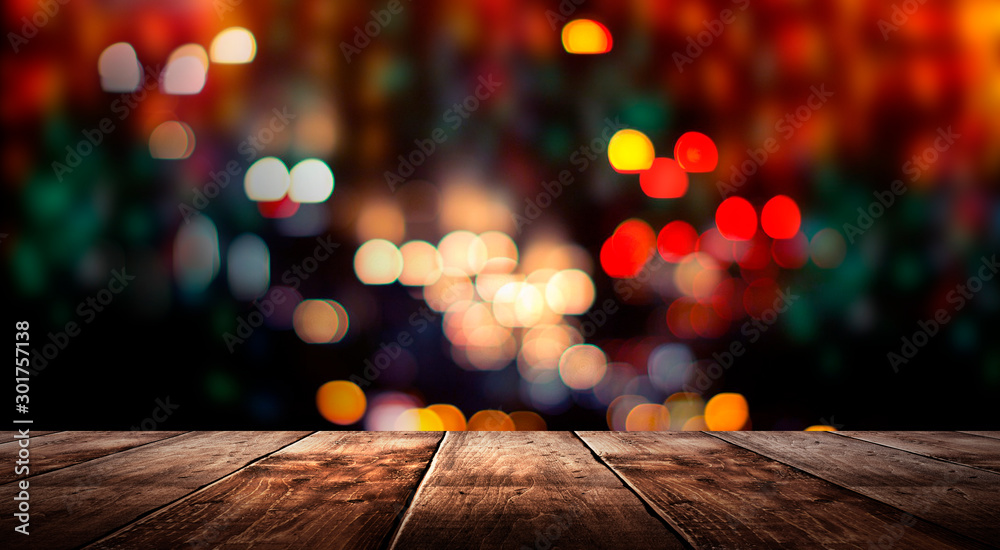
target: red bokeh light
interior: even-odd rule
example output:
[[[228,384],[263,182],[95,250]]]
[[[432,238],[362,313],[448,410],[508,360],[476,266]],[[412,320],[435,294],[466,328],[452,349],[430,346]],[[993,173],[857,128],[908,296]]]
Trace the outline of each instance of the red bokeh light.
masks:
[[[797,269],[803,267],[809,259],[808,246],[808,240],[803,233],[797,232],[794,236],[788,239],[777,239],[773,241],[771,253],[776,264],[787,269]]]
[[[761,214],[761,224],[764,231],[767,235],[775,239],[788,239],[794,237],[801,225],[801,216],[799,208],[793,199],[784,195],[777,195],[768,201],[763,208]]]
[[[664,158],[655,158],[650,169],[640,172],[640,185],[643,192],[651,198],[676,198],[681,197],[686,193],[688,186],[688,175],[674,159]]]
[[[618,226],[612,236],[604,242],[600,254],[601,266],[608,275],[615,278],[631,278],[636,276],[653,253],[656,245],[656,237],[651,227],[644,221],[637,219],[629,219]]]
[[[766,268],[769,264],[771,259],[771,252],[770,248],[771,242],[764,234],[757,232],[752,239],[742,241],[738,241],[733,244],[735,258],[740,267],[747,270],[758,270]]]
[[[679,166],[687,172],[709,172],[714,171],[718,163],[718,150],[711,138],[704,134],[697,132],[687,132],[678,138],[674,151],[674,156]]]
[[[670,330],[676,337],[686,339],[698,338],[698,334],[692,325],[691,316],[692,310],[697,301],[691,298],[683,297],[672,302],[668,309],[666,317],[668,326]]]
[[[298,211],[300,204],[292,200],[287,195],[280,200],[277,201],[257,202],[258,209],[261,215],[266,218],[287,218],[292,216]]]
[[[716,213],[716,225],[720,233],[727,239],[736,241],[749,239],[753,237],[757,228],[757,216],[753,207],[747,200],[740,197],[730,197],[722,202],[719,206]]]
[[[679,220],[668,223],[659,233],[657,239],[657,248],[660,255],[665,261],[676,263],[680,261],[683,257],[695,251],[699,236],[695,229],[688,223]]]

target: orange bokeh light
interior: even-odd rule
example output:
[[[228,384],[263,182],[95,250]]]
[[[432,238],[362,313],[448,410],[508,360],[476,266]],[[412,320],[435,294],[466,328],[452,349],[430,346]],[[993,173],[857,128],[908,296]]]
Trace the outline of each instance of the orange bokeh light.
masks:
[[[747,424],[749,420],[748,405],[746,399],[739,393],[718,393],[706,403],[704,418],[708,430],[717,431],[734,431],[743,429]]]
[[[326,382],[317,390],[316,401],[317,407],[321,415],[330,422],[340,425],[348,425],[353,424],[360,420],[365,413],[367,404],[363,391],[355,384],[349,381],[341,380]]]
[[[515,431],[516,427],[514,422],[508,414],[498,410],[481,410],[470,417],[466,426],[467,431]]]

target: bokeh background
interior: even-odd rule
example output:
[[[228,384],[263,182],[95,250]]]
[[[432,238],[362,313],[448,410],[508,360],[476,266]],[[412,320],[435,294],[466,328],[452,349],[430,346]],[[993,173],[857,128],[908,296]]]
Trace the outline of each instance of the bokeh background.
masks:
[[[551,1],[331,2],[18,1],[4,3],[2,198],[3,307],[8,324],[27,319],[32,343],[31,415],[37,428],[114,429],[302,429],[436,427],[450,415],[403,411],[450,403],[467,419],[480,410],[535,411],[549,429],[699,428],[996,429],[996,396],[1000,386],[1000,280],[970,281],[1000,248],[1000,7],[994,2]],[[684,132],[701,131],[718,146],[718,167],[689,175],[684,195],[661,200],[644,194],[638,173],[618,173],[609,163],[606,140],[621,127],[643,132],[661,157],[675,157],[674,144]],[[751,241],[729,242],[715,228],[722,187],[742,181],[734,172],[754,172],[728,193],[748,200],[758,214],[774,195],[788,195],[801,211],[801,226],[792,239],[773,239],[758,225]],[[598,55],[570,55],[560,39],[564,23],[581,17],[601,22],[612,35],[612,50]],[[698,241],[671,236],[681,253],[663,259],[655,239],[676,220],[690,225]],[[904,190],[887,209],[870,207],[898,179]],[[950,319],[925,339],[915,333],[941,309]],[[780,289],[795,296],[784,312],[766,312]],[[479,417],[479,427],[505,426],[506,416]],[[809,98],[817,88],[833,93],[819,104]],[[973,289],[957,308],[957,284]],[[959,136],[934,147],[947,130]],[[625,426],[636,404],[643,415]],[[520,413],[522,428],[539,419]],[[728,361],[734,343],[746,351]]]

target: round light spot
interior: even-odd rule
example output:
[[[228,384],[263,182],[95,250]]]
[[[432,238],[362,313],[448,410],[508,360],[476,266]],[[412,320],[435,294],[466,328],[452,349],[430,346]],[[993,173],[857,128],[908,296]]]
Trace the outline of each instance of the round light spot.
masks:
[[[363,244],[356,253],[354,259],[354,267],[357,277],[362,283],[370,285],[382,285],[391,284],[396,281],[403,271],[403,257],[398,248],[389,241],[381,239],[373,239]]]
[[[195,144],[194,134],[190,127],[184,123],[176,121],[166,121],[155,128],[149,137],[149,146],[151,157],[159,159],[181,159],[188,158],[194,150]]]
[[[589,344],[581,344],[569,347],[562,355],[559,362],[559,373],[563,381],[568,387],[579,390],[589,389],[601,381],[607,369],[607,357],[601,349]]]
[[[334,189],[334,176],[325,162],[317,159],[307,159],[295,164],[290,173],[290,185],[288,191],[289,198],[300,203],[320,203],[326,201],[331,195]]]
[[[98,71],[100,76],[102,91],[114,93],[131,92],[139,88],[142,80],[143,70],[139,63],[134,49],[129,43],[121,42],[108,46],[101,54],[98,61]]]
[[[464,431],[466,428],[466,420],[462,411],[453,405],[447,404],[433,404],[426,408],[436,413],[442,422],[443,430],[450,431]]]
[[[716,145],[707,135],[697,132],[685,132],[677,141],[674,151],[674,157],[681,168],[688,172],[709,172],[714,171],[718,163],[718,153]]]
[[[366,411],[366,399],[362,390],[354,383],[342,380],[326,382],[319,388],[316,398],[317,407],[321,415],[330,422],[341,425],[348,425],[353,424],[360,420]]]
[[[532,411],[516,411],[509,414],[515,425],[515,431],[547,431],[547,425],[544,419],[538,414]]]
[[[248,170],[244,178],[244,189],[246,194],[251,200],[261,202],[274,202],[282,200],[287,194],[290,184],[290,175],[286,166],[282,161],[274,157],[264,157],[253,163]]]
[[[629,413],[626,418],[626,431],[664,431],[670,429],[670,414],[667,408],[663,405],[651,403],[643,403],[635,406]]]
[[[572,54],[601,54],[610,51],[613,45],[613,40],[610,31],[601,23],[587,19],[579,19],[568,22],[562,29],[561,38],[565,51]]]
[[[396,418],[395,425],[395,431],[444,431],[444,426],[442,420],[435,412],[427,408],[412,408],[405,411]]]
[[[801,216],[799,208],[793,199],[784,195],[777,195],[768,201],[763,208],[761,214],[761,224],[765,234],[774,239],[788,239],[794,237],[799,230],[801,223]]]
[[[716,213],[716,225],[721,235],[730,240],[747,240],[753,237],[757,228],[757,216],[753,207],[747,200],[740,197],[730,197],[723,201],[719,206]]]
[[[348,328],[348,321],[346,311],[339,303],[332,301],[311,299],[300,302],[293,313],[293,325],[297,335],[306,343],[317,344],[335,343],[343,338]]]
[[[688,188],[688,175],[673,159],[665,158],[656,158],[649,169],[640,173],[640,185],[643,192],[651,198],[663,199],[683,197]]]
[[[238,64],[249,63],[255,58],[256,50],[256,43],[253,34],[245,28],[239,27],[232,27],[222,31],[214,38],[210,47],[211,59],[214,63],[227,64]]]
[[[631,129],[622,129],[613,135],[608,146],[608,155],[612,168],[619,173],[635,173],[650,169],[656,156],[652,143],[646,135],[639,131]]]
[[[411,286],[425,286],[435,283],[441,276],[443,268],[443,262],[440,254],[433,245],[425,241],[417,241],[406,242],[400,249],[403,260],[403,269],[399,277],[399,282],[404,285]]]
[[[510,416],[503,412],[498,410],[483,410],[476,413],[470,418],[466,427],[467,431],[515,431],[516,427]]]
[[[557,272],[549,279],[545,286],[545,298],[549,306],[555,313],[563,315],[580,315],[589,310],[595,300],[595,289],[594,284],[589,275],[579,269],[570,269]]]
[[[739,393],[719,393],[711,398],[706,405],[704,417],[708,429],[714,431],[734,431],[743,429],[749,420],[747,400]]]

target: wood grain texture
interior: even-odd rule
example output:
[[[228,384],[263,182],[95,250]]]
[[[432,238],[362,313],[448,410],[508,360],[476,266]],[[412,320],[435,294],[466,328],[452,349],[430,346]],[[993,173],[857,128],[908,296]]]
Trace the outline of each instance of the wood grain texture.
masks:
[[[956,433],[962,433],[980,436],[990,438],[996,439],[1000,439],[1000,431],[961,431]]]
[[[88,432],[66,431],[39,437],[29,437],[30,465],[30,476],[34,476],[50,471],[80,463],[146,444],[180,435],[186,432],[146,431],[96,431]],[[20,441],[14,441],[0,445],[0,456],[15,456],[19,449]],[[16,476],[13,468],[0,470],[0,484],[12,482],[29,476]]]
[[[244,466],[254,460],[306,436],[310,432],[196,432],[182,435],[29,478],[31,510],[30,547],[52,549],[71,548],[90,542],[135,520],[142,515],[174,501]],[[0,527],[5,534],[13,532],[14,518],[12,514],[1,514]]]
[[[955,432],[888,432],[852,431],[850,432],[836,432],[837,434],[894,448],[938,459],[1000,473],[1000,440]]]
[[[637,491],[655,510],[696,548],[866,548],[889,541],[901,548],[922,549],[966,549],[986,546],[924,521],[909,517],[897,509],[822,480],[753,452],[699,432],[579,432],[580,436],[599,456]]]
[[[448,432],[393,541],[392,549],[480,548],[683,548],[682,542],[642,502],[570,432]]]
[[[15,441],[18,431],[2,431],[0,434],[0,444]],[[57,433],[57,431],[39,431],[31,430],[29,436],[33,438],[54,433]]]
[[[218,547],[229,549],[301,548],[318,549],[349,548],[377,548],[387,542],[397,521],[427,468],[443,434],[439,432],[321,432],[293,444],[167,507],[88,547],[95,549]]]
[[[714,436],[800,469],[823,479],[896,507],[917,517],[988,544],[1000,545],[1000,475],[959,465],[954,465],[866,442],[829,433],[815,432],[710,432]]]

